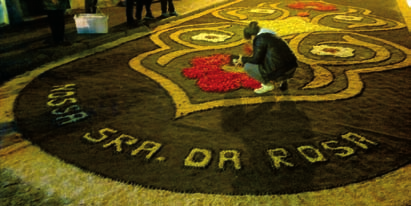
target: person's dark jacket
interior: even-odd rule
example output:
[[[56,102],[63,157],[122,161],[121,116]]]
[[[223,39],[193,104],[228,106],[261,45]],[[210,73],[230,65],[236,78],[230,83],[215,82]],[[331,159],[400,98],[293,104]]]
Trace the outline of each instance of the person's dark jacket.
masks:
[[[253,44],[253,55],[250,57],[243,57],[242,60],[243,63],[251,63],[260,65],[259,70],[264,80],[268,81],[272,80],[277,81],[281,81],[292,77],[298,65],[296,57],[286,42],[276,35],[269,33],[262,33],[257,35],[254,39]]]
[[[69,9],[71,8],[69,0],[43,0],[43,6],[44,10],[64,10]]]

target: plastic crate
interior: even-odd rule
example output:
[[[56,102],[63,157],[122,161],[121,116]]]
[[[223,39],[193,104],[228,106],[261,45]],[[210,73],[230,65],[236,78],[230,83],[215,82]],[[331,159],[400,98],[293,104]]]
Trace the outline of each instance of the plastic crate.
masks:
[[[108,16],[103,14],[76,14],[74,17],[75,22],[78,34],[89,33],[108,33]]]

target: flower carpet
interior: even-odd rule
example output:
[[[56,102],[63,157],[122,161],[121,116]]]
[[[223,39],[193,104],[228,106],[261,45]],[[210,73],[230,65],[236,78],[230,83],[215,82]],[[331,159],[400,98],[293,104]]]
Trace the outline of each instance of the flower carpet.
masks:
[[[411,57],[411,40],[401,41],[391,34],[404,35],[406,28],[401,19],[377,13],[361,3],[339,4],[340,1],[257,1],[237,0],[155,28],[150,36],[128,42],[94,55],[52,67],[35,77],[20,93],[13,106],[16,125],[28,148],[19,153],[31,170],[34,181],[47,185],[60,184],[61,188],[54,189],[55,194],[66,194],[74,204],[142,203],[177,202],[183,205],[239,205],[243,204],[282,205],[387,205],[404,203],[403,195],[409,193],[409,186],[397,186],[398,181],[409,182],[410,145],[410,102],[409,85]],[[251,55],[252,49],[242,37],[242,29],[251,21],[259,21],[263,27],[272,29],[288,43],[298,58],[299,66],[286,91],[275,90],[258,96],[252,91],[260,85],[240,68],[233,66],[230,55]],[[4,155],[2,160],[7,167],[16,164],[17,159]],[[50,179],[40,177],[42,173],[54,173]],[[14,166],[16,171],[24,173],[25,167]],[[382,194],[389,191],[397,193],[387,198]],[[390,177],[396,181],[385,184]],[[53,166],[44,166],[51,161]]]

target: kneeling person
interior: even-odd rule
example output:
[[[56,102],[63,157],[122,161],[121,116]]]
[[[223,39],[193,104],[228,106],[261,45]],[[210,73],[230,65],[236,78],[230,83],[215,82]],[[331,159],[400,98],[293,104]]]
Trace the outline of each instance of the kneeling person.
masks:
[[[247,57],[240,55],[235,65],[244,65],[244,69],[249,76],[261,82],[261,88],[255,89],[254,92],[258,94],[265,93],[274,89],[274,85],[271,81],[280,83],[280,90],[287,90],[288,88],[287,80],[293,77],[295,71],[298,66],[297,59],[293,52],[285,41],[278,36],[271,30],[259,27],[257,22],[253,21],[244,30],[244,38],[252,42],[253,53],[251,57]]]

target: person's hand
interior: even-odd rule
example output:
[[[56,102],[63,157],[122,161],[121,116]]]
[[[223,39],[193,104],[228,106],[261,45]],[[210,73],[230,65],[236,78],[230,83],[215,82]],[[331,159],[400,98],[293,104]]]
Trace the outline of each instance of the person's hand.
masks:
[[[242,55],[240,53],[239,58],[236,62],[235,65],[235,67],[242,67],[243,65],[242,59]]]

